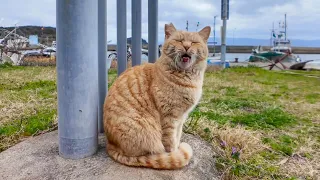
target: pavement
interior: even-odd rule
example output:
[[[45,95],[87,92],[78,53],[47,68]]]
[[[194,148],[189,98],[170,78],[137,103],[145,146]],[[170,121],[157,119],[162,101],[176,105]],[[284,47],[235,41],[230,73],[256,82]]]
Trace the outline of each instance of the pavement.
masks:
[[[97,179],[108,180],[212,180],[219,179],[218,173],[215,167],[215,155],[211,146],[207,143],[192,135],[183,135],[182,142],[186,142],[190,144],[193,149],[194,155],[189,165],[179,170],[156,170],[144,168],[138,168],[125,166],[112,160],[105,151],[105,137],[102,135],[99,136],[99,143],[98,152],[94,155],[90,157],[77,160],[65,159],[59,156],[58,151],[58,132],[54,131],[42,135],[30,138],[0,153],[0,179],[5,180],[35,180],[68,179],[93,180]]]

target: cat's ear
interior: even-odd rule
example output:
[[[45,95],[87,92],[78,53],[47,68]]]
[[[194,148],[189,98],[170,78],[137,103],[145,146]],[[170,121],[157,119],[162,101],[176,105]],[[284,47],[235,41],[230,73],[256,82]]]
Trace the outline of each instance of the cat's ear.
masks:
[[[210,35],[211,31],[211,27],[209,26],[204,27],[201,31],[198,32],[200,36],[205,40],[203,41],[207,41]]]
[[[172,23],[168,24],[165,24],[165,39],[168,39],[176,30],[176,29]]]

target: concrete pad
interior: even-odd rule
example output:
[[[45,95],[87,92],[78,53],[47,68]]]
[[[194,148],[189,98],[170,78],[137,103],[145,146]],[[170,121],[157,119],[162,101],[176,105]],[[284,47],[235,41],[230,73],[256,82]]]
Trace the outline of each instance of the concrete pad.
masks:
[[[99,136],[99,146],[98,151],[94,156],[78,160],[64,159],[58,155],[58,134],[55,130],[54,132],[49,133],[28,139],[5,151],[0,154],[0,179],[7,180],[17,180],[21,179],[25,180],[54,179],[71,179],[92,180],[96,179],[115,180],[188,180],[211,180],[218,179],[218,174],[215,168],[215,164],[214,154],[210,145],[203,141],[191,135],[183,135],[182,141],[188,143],[192,146],[194,154],[190,164],[181,170],[156,170],[144,168],[138,168],[125,166],[114,161],[105,153],[105,139],[103,135]]]

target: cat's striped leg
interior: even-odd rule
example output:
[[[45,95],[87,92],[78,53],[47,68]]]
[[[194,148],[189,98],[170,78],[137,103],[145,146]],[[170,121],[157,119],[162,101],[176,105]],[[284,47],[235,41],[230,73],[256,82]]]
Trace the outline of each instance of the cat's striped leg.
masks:
[[[182,132],[184,121],[180,121],[178,125],[177,131],[177,135],[176,142],[178,147],[179,147],[181,138]]]
[[[178,127],[175,120],[165,120],[163,124],[162,125],[162,142],[165,148],[166,152],[172,152],[178,149],[177,136],[177,129]]]
[[[179,147],[181,139],[183,128],[183,126],[185,122],[188,117],[188,113],[185,113],[182,117],[178,122],[177,135],[177,146]]]

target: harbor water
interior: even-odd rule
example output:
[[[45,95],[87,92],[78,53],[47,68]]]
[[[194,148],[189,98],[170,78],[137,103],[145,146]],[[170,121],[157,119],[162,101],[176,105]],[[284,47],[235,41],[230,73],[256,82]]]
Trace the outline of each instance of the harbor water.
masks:
[[[250,55],[250,53],[227,53],[226,56],[226,60],[233,61],[236,59],[234,58],[238,58],[239,63],[240,62],[243,62],[249,59]],[[320,61],[320,54],[295,54],[293,55],[299,56],[302,61],[312,60],[316,61]]]
[[[250,55],[250,53],[227,53],[226,56],[226,60],[230,61],[234,61],[236,57],[237,58],[239,62],[243,62],[249,59]],[[320,54],[296,54],[294,55],[298,55],[302,61],[312,60],[316,61],[320,61]],[[141,58],[142,58],[142,62],[147,62],[148,60],[148,56],[144,55],[142,55]],[[108,52],[108,56],[110,53],[111,52]]]

